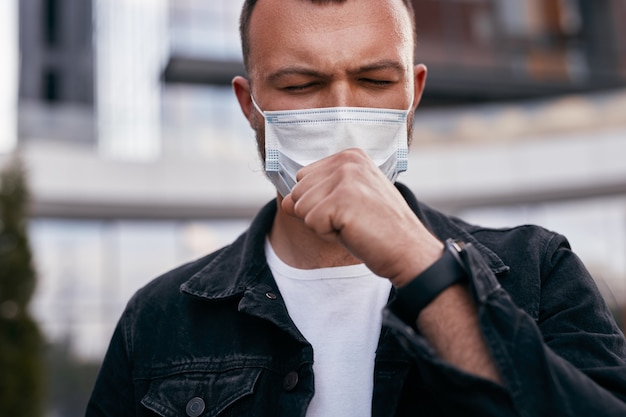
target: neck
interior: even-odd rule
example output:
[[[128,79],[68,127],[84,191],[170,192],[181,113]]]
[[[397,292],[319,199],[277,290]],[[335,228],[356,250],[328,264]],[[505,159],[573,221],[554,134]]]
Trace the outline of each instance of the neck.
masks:
[[[301,219],[285,214],[281,209],[280,204],[282,200],[279,196],[277,203],[277,213],[269,235],[270,242],[278,257],[287,264],[293,267],[303,269],[311,269],[351,265],[363,263],[349,252],[337,241],[328,241],[321,238],[305,225]]]

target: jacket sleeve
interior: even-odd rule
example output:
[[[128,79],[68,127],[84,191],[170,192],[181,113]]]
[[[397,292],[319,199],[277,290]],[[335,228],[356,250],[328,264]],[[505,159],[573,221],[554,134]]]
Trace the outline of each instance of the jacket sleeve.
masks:
[[[404,347],[411,353],[423,378],[427,379],[434,389],[442,393],[448,405],[459,404],[471,415],[518,415],[527,417],[588,416],[608,417],[626,416],[626,343],[588,272],[572,251],[563,237],[555,234],[546,246],[540,272],[541,278],[538,319],[533,318],[515,304],[509,294],[503,289],[477,249],[468,244],[462,256],[469,273],[471,290],[477,305],[480,327],[504,382],[504,389],[498,390],[493,384],[462,372],[438,359],[429,347],[428,342],[409,326],[403,323],[388,309],[385,313],[385,324],[392,328]],[[473,387],[469,396],[463,386]]]
[[[134,392],[133,387],[127,332],[125,326],[125,316],[122,316],[116,327],[99,373],[86,410],[85,417],[126,417],[135,416]]]

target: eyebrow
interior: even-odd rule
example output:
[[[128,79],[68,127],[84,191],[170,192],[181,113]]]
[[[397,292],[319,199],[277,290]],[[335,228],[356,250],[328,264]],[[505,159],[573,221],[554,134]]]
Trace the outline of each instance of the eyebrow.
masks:
[[[267,79],[271,82],[275,82],[286,76],[297,75],[319,78],[330,78],[330,75],[307,67],[295,65],[295,66],[284,67],[270,74]],[[393,60],[382,60],[359,67],[348,71],[348,73],[352,75],[381,70],[391,70],[400,73],[404,73],[406,68],[398,62]]]
[[[354,74],[364,73],[369,72],[381,70],[392,70],[399,73],[405,73],[405,68],[399,62],[392,60],[384,60],[365,65],[354,70],[350,70],[349,73]]]
[[[328,76],[318,71],[313,70],[307,67],[299,66],[291,66],[289,67],[282,68],[272,73],[267,77],[268,81],[273,82],[279,81],[283,77],[291,75],[300,75],[321,78]]]

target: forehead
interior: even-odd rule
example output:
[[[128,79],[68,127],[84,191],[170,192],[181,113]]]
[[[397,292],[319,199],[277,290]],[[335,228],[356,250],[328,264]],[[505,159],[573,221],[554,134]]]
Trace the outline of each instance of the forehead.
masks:
[[[275,59],[283,61],[290,58],[296,60],[307,55],[351,59],[359,59],[358,53],[363,54],[381,52],[387,49],[388,53],[408,55],[412,64],[413,44],[412,26],[409,12],[401,0],[348,0],[343,3],[316,4],[308,0],[259,0],[251,16],[249,29],[250,61],[253,67],[270,63]]]

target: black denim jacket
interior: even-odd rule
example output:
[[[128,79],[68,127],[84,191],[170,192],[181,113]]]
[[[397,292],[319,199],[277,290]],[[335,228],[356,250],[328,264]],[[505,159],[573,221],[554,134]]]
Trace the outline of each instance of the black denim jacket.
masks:
[[[562,236],[531,226],[495,230],[473,226],[433,210],[415,200],[405,186],[397,185],[419,218],[439,239],[455,238],[470,244],[463,257],[470,274],[470,287],[477,303],[481,329],[505,383],[503,387],[460,371],[434,356],[426,340],[386,309],[375,364],[372,416],[401,416],[626,416],[626,343],[588,273]],[[264,257],[264,240],[275,216],[275,201],[262,209],[247,231],[231,245],[155,279],[131,299],[116,328],[85,415],[114,417],[133,416],[304,416],[313,394],[313,349],[292,323]]]

